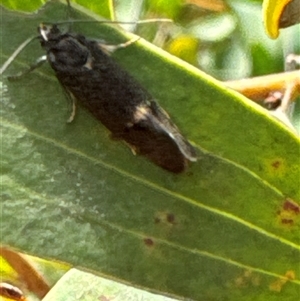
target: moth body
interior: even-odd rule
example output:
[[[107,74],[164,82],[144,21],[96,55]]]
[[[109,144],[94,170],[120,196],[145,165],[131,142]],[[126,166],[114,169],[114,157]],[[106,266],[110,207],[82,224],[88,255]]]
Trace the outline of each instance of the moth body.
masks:
[[[111,57],[104,51],[99,42],[88,39],[81,35],[68,33],[61,33],[56,25],[47,25],[41,24],[39,27],[41,46],[46,50],[47,58],[59,81],[69,94],[78,101],[94,115],[112,134],[115,138],[123,140],[133,148],[136,153],[145,156],[156,164],[167,170],[176,173],[184,171],[189,161],[196,161],[196,153],[194,148],[182,135],[166,113],[159,106],[149,92],[130,75]]]

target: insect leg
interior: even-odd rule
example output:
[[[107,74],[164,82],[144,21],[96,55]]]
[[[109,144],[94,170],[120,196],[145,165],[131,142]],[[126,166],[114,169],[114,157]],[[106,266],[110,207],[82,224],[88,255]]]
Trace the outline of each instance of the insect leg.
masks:
[[[70,98],[72,102],[72,110],[70,116],[67,121],[67,123],[71,123],[74,119],[76,114],[76,98],[72,95],[74,94],[70,94]]]
[[[72,20],[73,10],[71,5],[70,0],[65,1],[67,2],[67,10],[66,19],[70,21],[68,28],[68,32],[72,31],[73,25]]]
[[[131,145],[125,142],[125,143],[130,149],[133,155],[136,156],[138,153],[138,148]]]
[[[44,55],[40,57],[39,57],[36,62],[27,69],[18,73],[18,74],[6,77],[10,80],[18,80],[29,73],[41,66],[46,60],[47,62],[47,57],[48,56]]]
[[[0,74],[2,75],[3,73],[14,60],[20,53],[21,52],[22,52],[25,47],[35,39],[38,37],[30,37],[21,44],[8,59],[3,65],[0,69]]]
[[[65,93],[66,96],[71,103],[72,109],[71,108],[71,113],[67,121],[67,123],[71,123],[74,119],[76,114],[76,99],[72,93],[64,86],[63,86]]]
[[[70,2],[70,0],[65,1],[67,2],[67,18],[68,20],[71,19],[71,12],[72,8]]]
[[[105,52],[110,54],[111,53],[112,53],[118,49],[123,48],[125,48],[132,44],[136,42],[140,39],[140,37],[136,37],[124,43],[121,43],[116,45],[112,45],[104,44],[100,42],[98,44],[101,49]]]

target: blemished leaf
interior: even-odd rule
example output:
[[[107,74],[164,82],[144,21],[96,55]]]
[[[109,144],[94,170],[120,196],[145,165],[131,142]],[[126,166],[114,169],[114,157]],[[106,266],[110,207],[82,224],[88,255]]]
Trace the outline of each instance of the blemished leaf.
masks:
[[[262,109],[240,95],[225,88],[222,84],[187,64],[144,41],[138,42],[114,53],[113,57],[151,92],[181,130],[197,146],[200,158],[197,163],[192,164],[186,173],[174,175],[163,170],[139,156],[134,156],[127,146],[110,138],[107,130],[84,110],[79,108],[75,121],[71,124],[65,124],[70,112],[66,98],[50,67],[45,65],[17,82],[9,82],[4,76],[1,80],[1,126],[2,130],[1,161],[1,242],[37,256],[59,260],[94,270],[139,287],[194,300],[244,300],[293,301],[299,294],[299,255],[299,211],[299,139]],[[1,59],[3,63],[25,39],[35,34],[39,22],[61,20],[65,17],[65,5],[53,1],[36,15],[24,15],[2,9],[1,43]],[[96,39],[106,38],[110,44],[128,39],[115,27],[93,24],[75,24],[72,29]],[[13,74],[23,69],[43,52],[37,41],[29,45],[16,59],[4,75]]]

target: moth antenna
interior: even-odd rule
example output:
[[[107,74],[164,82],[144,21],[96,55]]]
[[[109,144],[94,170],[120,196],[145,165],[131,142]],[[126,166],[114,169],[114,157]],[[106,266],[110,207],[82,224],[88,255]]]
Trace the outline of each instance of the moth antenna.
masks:
[[[72,7],[70,1],[71,0],[67,0],[67,20],[69,20],[69,22],[70,22],[68,27],[68,31],[71,31],[72,29],[72,22],[73,24],[72,15]]]
[[[61,25],[71,23],[99,23],[118,24],[143,24],[147,23],[164,22],[170,22],[170,23],[174,22],[170,19],[164,18],[159,18],[155,19],[152,19],[136,21],[132,22],[128,21],[113,21],[109,20],[107,21],[87,20],[77,20],[65,21],[53,23],[47,23],[43,22],[46,24],[53,25]],[[66,0],[68,9],[68,14],[67,19],[71,19],[71,14],[72,8],[70,0]]]
[[[67,0],[68,13],[70,11],[71,11],[72,8],[71,7],[70,0]],[[69,17],[70,17],[70,16],[69,15]]]
[[[153,19],[141,20],[132,22],[128,21],[116,21],[108,20],[104,21],[90,20],[75,20],[69,21],[51,22],[43,22],[43,24],[50,25],[62,25],[70,23],[91,23],[110,24],[144,24],[148,23],[163,22],[172,23],[174,22],[170,19],[166,19],[162,18],[163,19]]]
[[[37,36],[33,36],[35,37],[31,37],[24,41],[13,53],[7,60],[0,69],[0,74],[2,75],[3,73],[14,60],[23,50],[25,47],[35,39],[39,37]]]
[[[173,20],[172,19],[164,18],[156,18],[158,19],[153,19],[139,20],[134,23],[138,24],[142,24],[151,23],[160,22],[165,23],[163,22],[169,23],[173,23]]]

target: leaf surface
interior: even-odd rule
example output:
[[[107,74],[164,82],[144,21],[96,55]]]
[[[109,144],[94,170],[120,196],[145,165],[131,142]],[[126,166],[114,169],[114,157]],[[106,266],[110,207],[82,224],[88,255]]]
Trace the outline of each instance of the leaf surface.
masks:
[[[65,96],[50,67],[46,65],[17,82],[9,82],[2,77],[1,88],[2,167],[1,174],[1,241],[39,256],[57,259],[107,274],[142,287],[197,300],[294,300],[299,293],[299,159],[299,141],[296,136],[258,107],[240,95],[224,88],[221,83],[144,41],[140,41],[113,54],[114,58],[146,87],[170,115],[181,130],[198,148],[200,159],[182,175],[173,175],[152,164],[142,157],[134,156],[126,145],[110,140],[108,131],[84,110],[80,109],[73,124],[66,124],[69,112]],[[25,15],[2,10],[2,24],[1,29],[2,45],[1,60],[5,61],[16,48],[29,36],[34,34],[39,22],[61,20],[65,17],[65,6],[58,3],[49,3],[39,14]],[[90,37],[118,42],[128,39],[114,27],[92,24],[76,25],[73,29]],[[13,74],[24,68],[43,52],[37,42],[27,47],[5,73]],[[286,278],[286,272],[296,276]]]

